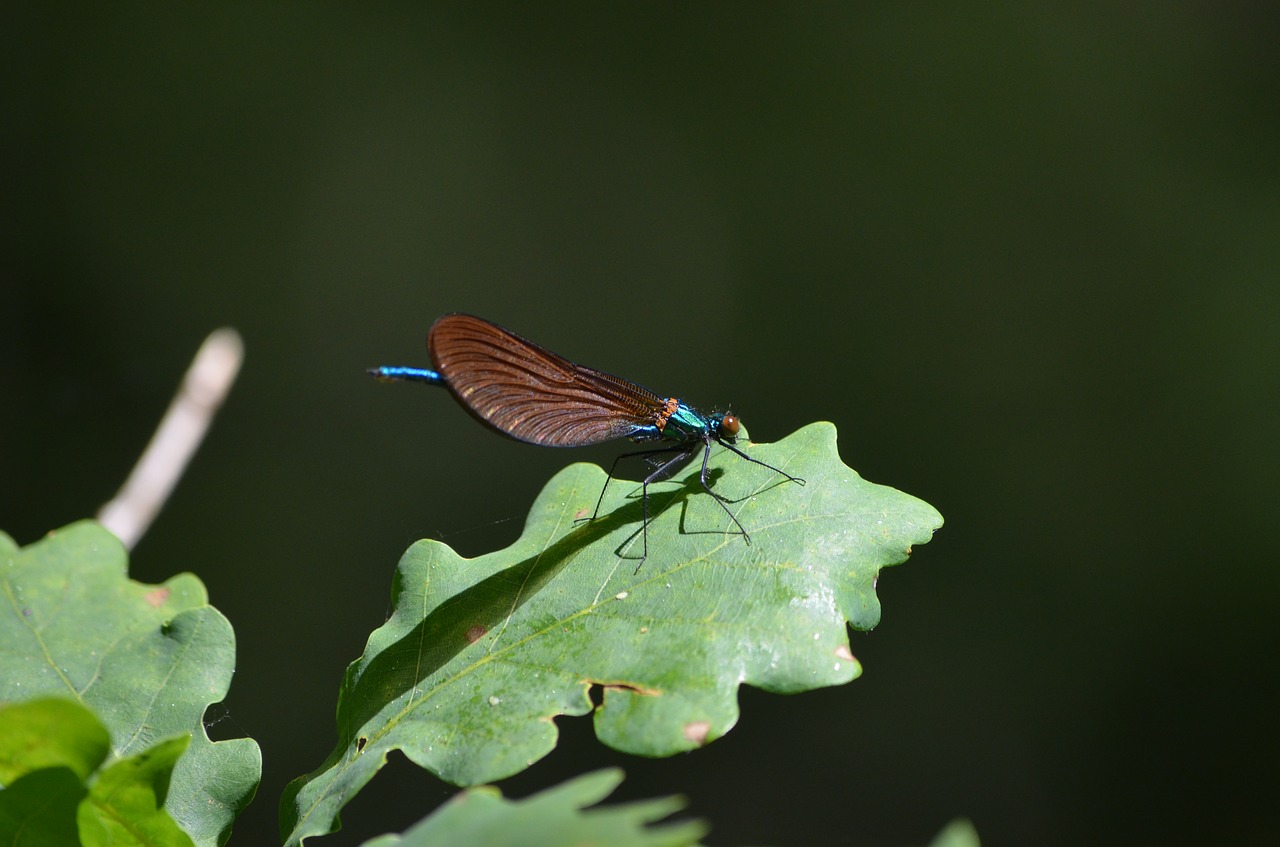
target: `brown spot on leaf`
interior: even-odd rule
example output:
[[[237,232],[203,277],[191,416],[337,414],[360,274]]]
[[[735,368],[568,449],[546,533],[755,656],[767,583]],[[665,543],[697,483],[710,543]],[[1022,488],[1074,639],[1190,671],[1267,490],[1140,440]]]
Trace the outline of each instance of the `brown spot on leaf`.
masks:
[[[848,661],[854,661],[854,657],[851,652],[848,646],[842,644],[837,647],[835,651],[837,658]]]
[[[699,746],[704,745],[707,741],[710,729],[710,723],[707,721],[694,721],[684,725],[683,730],[684,737],[689,741]]]
[[[647,688],[633,683],[623,682],[612,682],[608,683],[598,683],[604,691],[615,690],[623,692],[627,692],[641,696],[661,696],[662,692],[660,689]]]
[[[159,587],[144,595],[145,601],[154,608],[158,608],[166,602],[170,595],[170,589],[163,587]]]
[[[574,515],[574,521],[583,520],[587,518],[590,514],[587,508],[583,507],[576,511]]]
[[[488,631],[487,627],[477,625],[467,629],[465,633],[465,637],[469,643],[474,643],[484,636]]]

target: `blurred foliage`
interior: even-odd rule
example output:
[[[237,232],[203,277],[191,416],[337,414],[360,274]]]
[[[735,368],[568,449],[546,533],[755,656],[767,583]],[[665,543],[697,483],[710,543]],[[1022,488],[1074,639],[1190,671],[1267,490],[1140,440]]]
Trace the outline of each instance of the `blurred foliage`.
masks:
[[[411,828],[402,836],[385,836],[369,842],[364,847],[450,847],[462,844],[483,844],[492,847],[551,847],[568,844],[607,845],[614,847],[683,847],[695,844],[707,828],[699,822],[653,823],[681,809],[685,803],[678,798],[664,798],[610,807],[594,806],[610,794],[623,779],[620,771],[606,770],[583,776],[520,801],[509,801],[491,787],[472,789],[458,795],[429,818]]]
[[[57,733],[77,729],[76,720],[103,723],[112,743],[96,759],[83,752],[51,762],[25,763],[19,775],[40,767],[71,767],[83,781],[87,768],[68,764],[74,760],[96,769],[109,752],[113,759],[88,784],[88,805],[80,804],[80,834],[85,843],[106,843],[152,831],[162,843],[195,843],[207,847],[224,842],[237,815],[250,803],[261,777],[261,751],[248,737],[211,743],[202,721],[206,708],[226,695],[235,666],[235,640],[230,623],[208,601],[203,584],[192,574],[179,574],[156,586],[128,579],[128,559],[120,542],[103,527],[86,520],[50,533],[44,539],[20,549],[0,532],[0,595],[9,600],[0,610],[0,704],[36,698],[66,697],[94,711],[68,716],[58,700],[44,700],[45,729]],[[82,727],[73,740],[93,737]]]
[[[189,734],[156,741],[152,736],[143,744],[124,744],[112,750],[107,730],[92,711],[77,701],[55,697],[41,697],[17,703],[0,700],[0,825],[0,837],[12,845],[83,845],[97,847],[194,847],[195,843],[164,807],[174,767],[189,745]]]

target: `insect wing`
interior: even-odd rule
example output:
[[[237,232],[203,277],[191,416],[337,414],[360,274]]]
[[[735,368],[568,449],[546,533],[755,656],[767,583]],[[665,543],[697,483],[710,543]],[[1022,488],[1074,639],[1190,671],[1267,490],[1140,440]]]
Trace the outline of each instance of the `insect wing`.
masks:
[[[470,315],[452,314],[439,318],[429,330],[428,347],[430,358],[460,402],[478,419],[512,438],[544,446],[583,446],[626,437],[645,424],[651,423],[665,402],[651,391],[618,377],[578,365],[495,324]]]

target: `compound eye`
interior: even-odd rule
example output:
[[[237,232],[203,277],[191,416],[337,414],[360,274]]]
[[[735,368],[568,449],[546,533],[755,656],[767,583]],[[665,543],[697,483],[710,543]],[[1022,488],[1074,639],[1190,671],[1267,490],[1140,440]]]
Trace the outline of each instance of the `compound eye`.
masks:
[[[725,437],[734,437],[738,434],[740,426],[737,417],[731,414],[725,414],[721,420],[719,428],[721,435]]]

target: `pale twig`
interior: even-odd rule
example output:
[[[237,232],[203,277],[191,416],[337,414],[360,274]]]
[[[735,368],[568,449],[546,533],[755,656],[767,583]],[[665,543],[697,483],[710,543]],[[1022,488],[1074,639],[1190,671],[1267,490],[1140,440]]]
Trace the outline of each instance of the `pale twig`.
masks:
[[[204,436],[215,414],[233,383],[243,358],[243,344],[235,329],[221,328],[210,334],[198,351],[154,436],[117,495],[100,509],[96,519],[123,542],[127,549],[133,548],[159,512]]]

